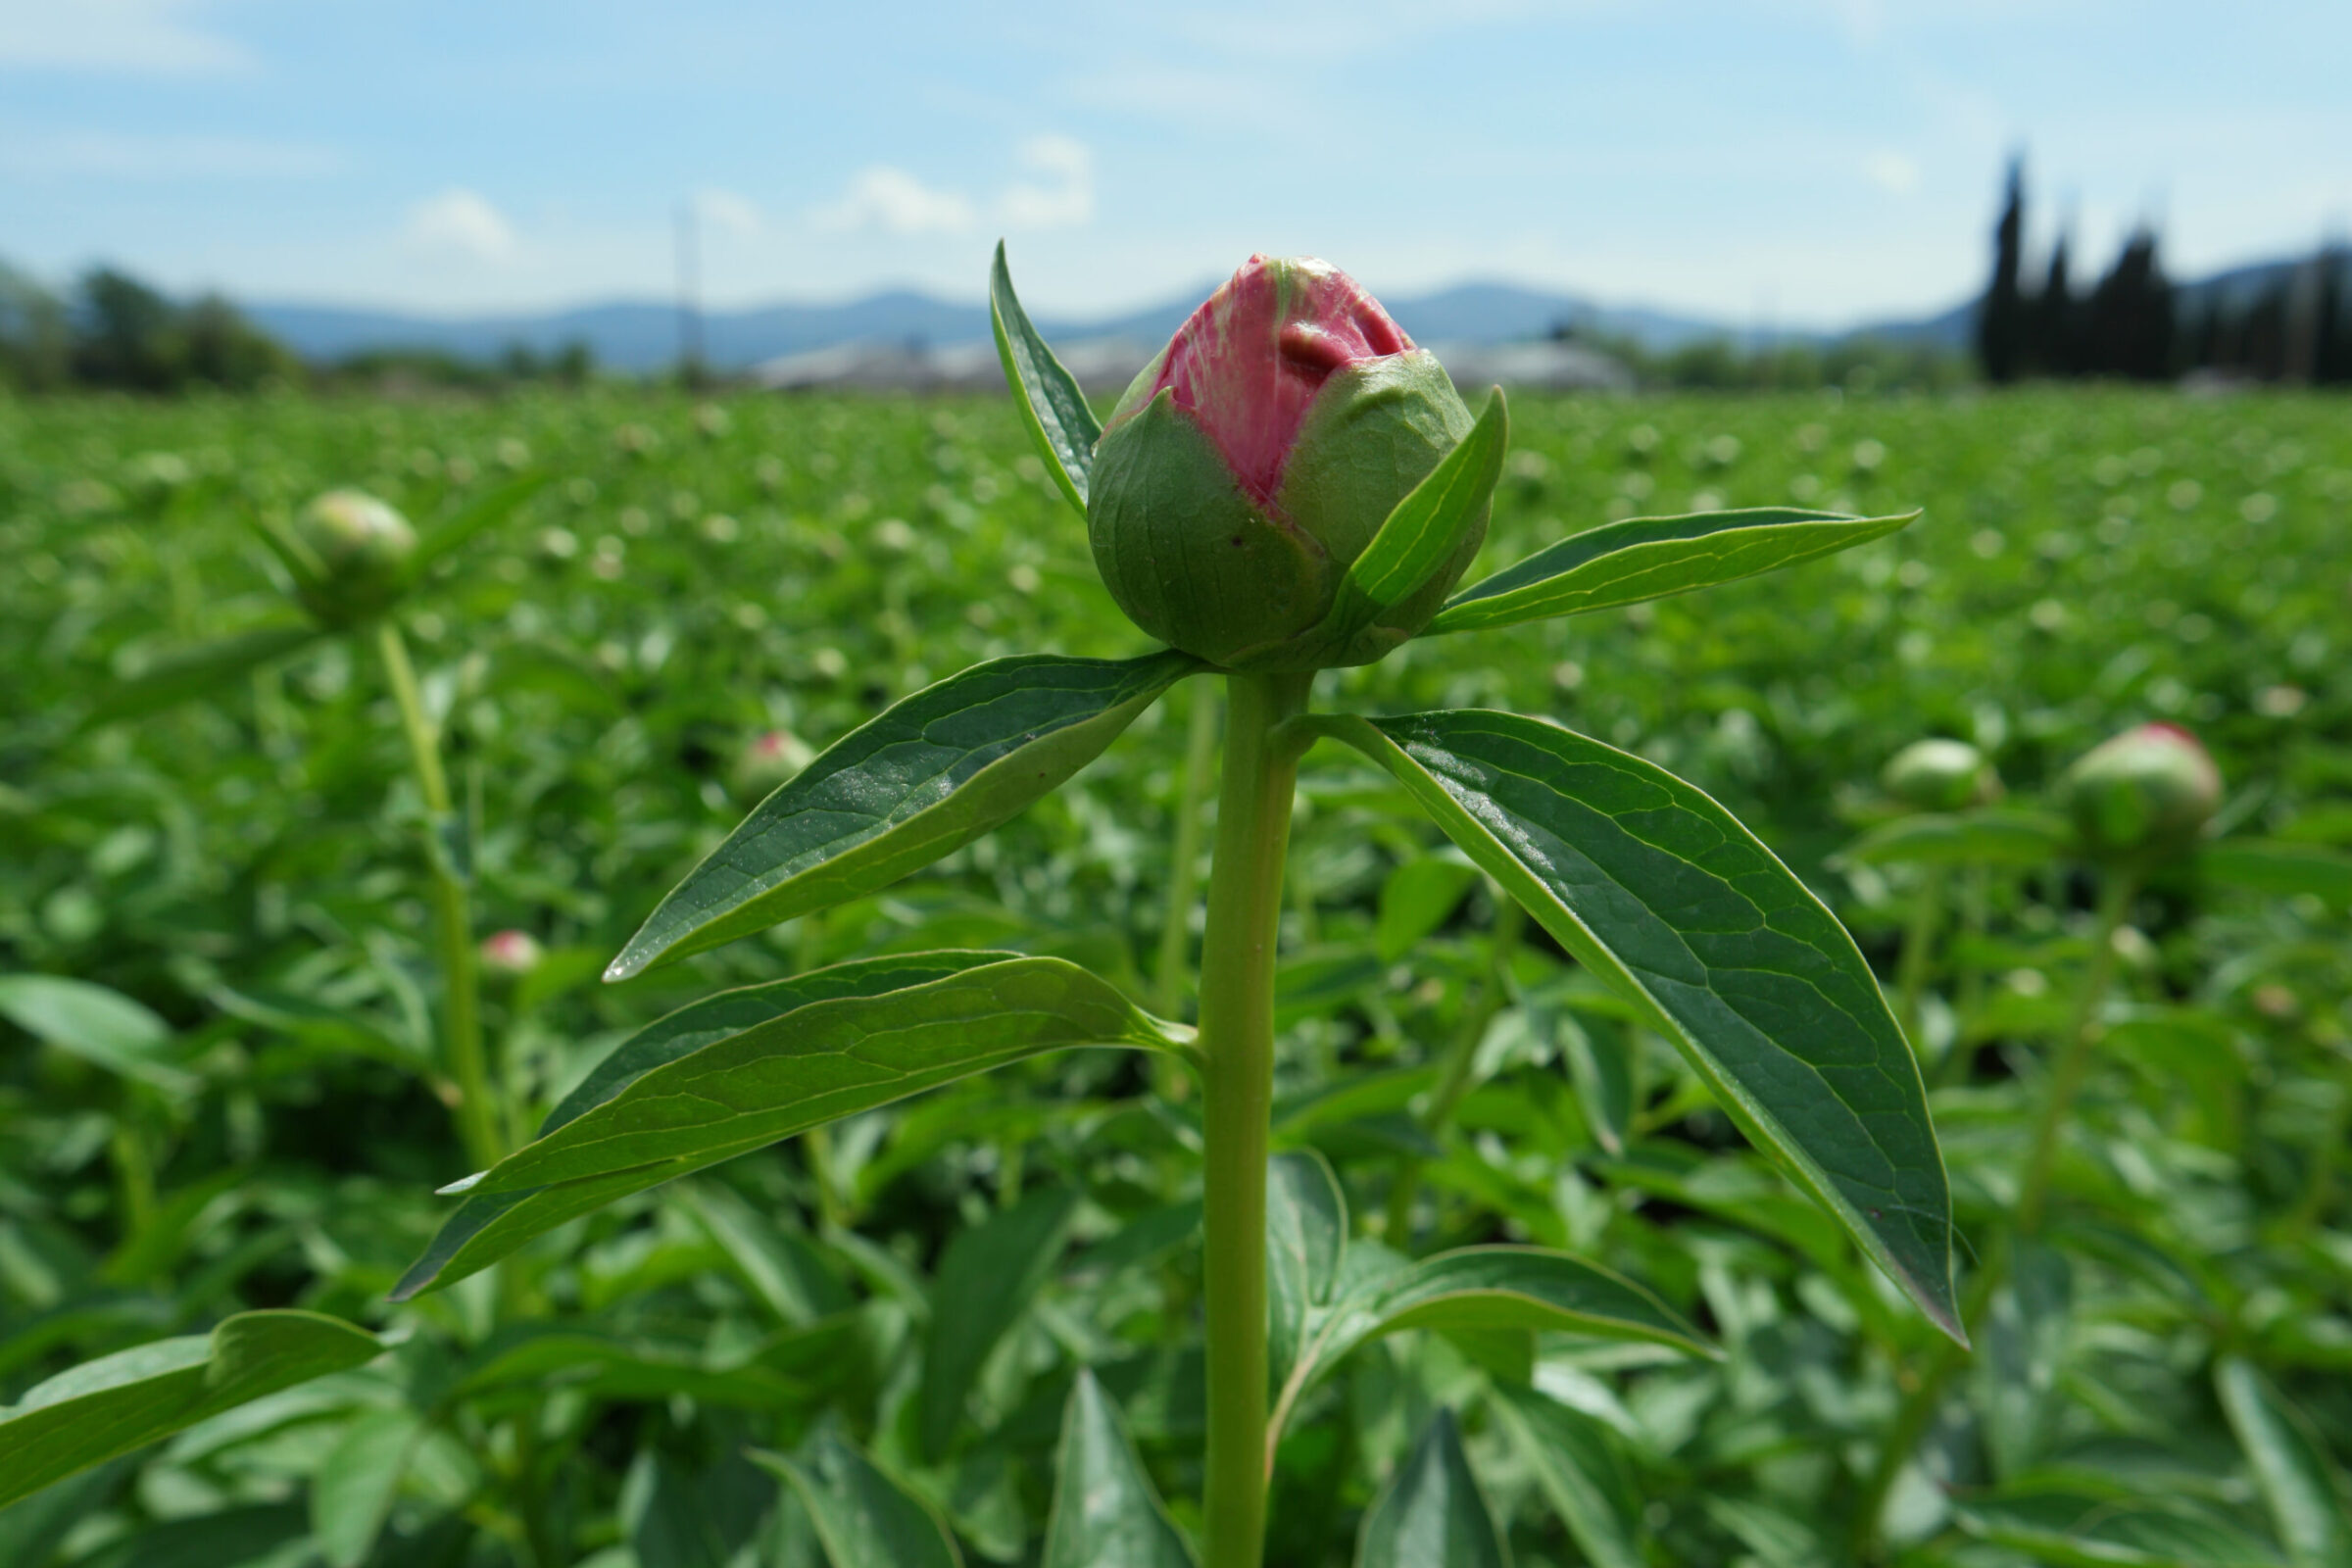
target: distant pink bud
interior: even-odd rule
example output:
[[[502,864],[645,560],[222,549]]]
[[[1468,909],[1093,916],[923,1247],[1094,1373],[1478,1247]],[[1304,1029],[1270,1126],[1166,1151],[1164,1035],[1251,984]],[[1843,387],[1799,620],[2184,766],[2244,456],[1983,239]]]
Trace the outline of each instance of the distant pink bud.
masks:
[[[2186,853],[2220,807],[2225,789],[2220,772],[2203,746],[2188,731],[2168,722],[2139,724],[2092,749],[2068,769],[2062,789],[2085,849],[2098,858],[2160,861]]]
[[[510,928],[493,933],[482,941],[480,951],[483,966],[491,972],[511,976],[521,976],[536,967],[542,956],[541,946],[528,932]]]

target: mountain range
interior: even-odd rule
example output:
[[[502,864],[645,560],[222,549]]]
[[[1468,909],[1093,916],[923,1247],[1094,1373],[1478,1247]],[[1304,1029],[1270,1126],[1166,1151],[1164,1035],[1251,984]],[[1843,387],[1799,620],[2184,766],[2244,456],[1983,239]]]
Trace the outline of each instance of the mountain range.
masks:
[[[332,362],[369,349],[434,350],[466,360],[489,361],[517,346],[548,356],[573,343],[586,343],[601,367],[625,372],[659,371],[677,362],[682,327],[676,306],[647,301],[621,301],[537,314],[439,317],[329,306],[261,302],[244,306],[249,318],[308,360]],[[913,290],[890,290],[835,304],[785,304],[705,313],[700,323],[706,361],[717,370],[740,370],[771,359],[853,343],[914,345],[934,350],[986,341],[991,333],[986,305],[942,299]],[[1753,342],[1754,327],[1661,310],[1606,306],[1577,296],[1493,282],[1471,282],[1388,302],[1407,333],[1424,342],[1501,344],[1545,336],[1563,324],[1588,334],[1633,340],[1655,353],[1709,339]],[[1118,339],[1153,345],[1170,336],[1210,284],[1194,294],[1109,318],[1042,318],[1038,324],[1051,340]],[[1781,331],[1777,340],[1821,343],[1861,336],[1959,351],[1970,341],[1973,300],[1925,317],[1872,322],[1845,332]],[[2192,302],[2212,291],[2235,297],[2273,281],[2300,259],[2243,266],[2182,286],[2183,297]]]

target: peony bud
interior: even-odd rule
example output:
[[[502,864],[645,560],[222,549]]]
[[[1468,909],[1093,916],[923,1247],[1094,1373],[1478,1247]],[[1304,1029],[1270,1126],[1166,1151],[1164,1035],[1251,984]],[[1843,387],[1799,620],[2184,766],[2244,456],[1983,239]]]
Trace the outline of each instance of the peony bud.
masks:
[[[2189,849],[2221,804],[2224,785],[2214,762],[2192,735],[2173,724],[2151,723],[2132,728],[2093,748],[2067,769],[2061,788],[2084,850],[2098,859],[2159,861],[2177,857]]]
[[[519,929],[509,928],[493,933],[480,943],[480,956],[483,967],[491,973],[508,976],[522,976],[537,966],[543,956],[540,944],[528,933]]]
[[[809,746],[788,731],[772,728],[754,737],[737,759],[732,771],[732,783],[737,797],[749,801],[760,801],[800,772],[814,758]]]
[[[1955,739],[1932,738],[1912,743],[1888,760],[1881,775],[1887,793],[1914,810],[1947,812],[1989,803],[2001,794],[1997,774],[1976,747]]]
[[[1119,400],[1096,451],[1087,500],[1090,540],[1101,575],[1123,611],[1152,635],[1222,666],[1266,671],[1369,662],[1421,630],[1484,542],[1485,507],[1449,561],[1341,651],[1318,647],[1308,635],[1333,608],[1346,572],[1396,506],[1471,429],[1474,420],[1444,370],[1347,274],[1318,260],[1252,257],[1198,310]]]
[[[387,503],[358,490],[344,489],[322,494],[302,511],[279,538],[280,555],[296,578],[296,594],[305,608],[325,624],[339,627],[382,612],[398,598],[418,540],[409,522]]]

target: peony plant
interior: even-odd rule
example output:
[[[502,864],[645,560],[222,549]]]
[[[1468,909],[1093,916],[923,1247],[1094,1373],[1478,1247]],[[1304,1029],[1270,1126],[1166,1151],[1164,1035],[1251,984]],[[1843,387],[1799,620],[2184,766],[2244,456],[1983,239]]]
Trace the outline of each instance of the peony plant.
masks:
[[[1378,716],[1314,710],[1319,671],[1375,662],[1412,637],[1459,635],[1622,606],[1788,566],[1890,533],[1910,520],[1776,508],[1616,521],[1563,539],[1467,587],[1508,440],[1505,398],[1491,390],[1473,415],[1441,367],[1346,274],[1320,261],[1251,258],[1191,317],[1102,421],[1021,310],[999,247],[991,313],[1014,403],[1053,480],[1080,514],[1109,594],[1158,648],[1125,660],[1025,655],[982,663],[903,699],[778,785],[653,911],[606,971],[616,982],[887,886],[990,831],[1071,777],[1181,681],[1224,683],[1223,751],[1194,1026],[1152,1014],[1099,975],[1055,957],[951,950],[860,959],[705,998],[621,1042],[547,1117],[534,1140],[446,1190],[463,1200],[396,1292],[402,1298],[452,1285],[599,1205],[926,1089],[1044,1053],[1088,1046],[1153,1053],[1196,1080],[1201,1172],[1206,1423],[1200,1544],[1210,1568],[1254,1568],[1263,1558],[1268,1469],[1298,1396],[1358,1346],[1399,1329],[1569,1330],[1705,1355],[1706,1339],[1641,1285],[1564,1251],[1483,1246],[1411,1257],[1409,1236],[1353,1242],[1338,1184],[1316,1155],[1271,1148],[1275,963],[1294,794],[1302,757],[1327,741],[1368,757],[1539,926],[1686,1056],[1735,1122],[1943,1330],[1957,1339],[1947,1186],[1917,1064],[1869,968],[1837,918],[1760,842],[1704,793],[1651,763],[1539,717],[1480,710]],[[1192,1548],[1161,1513],[1107,1393],[1082,1375],[1070,1396],[1047,1564],[1191,1561]],[[901,1561],[954,1561],[938,1524],[839,1432],[825,1431],[785,1471],[823,1537],[888,1516]],[[1361,1561],[1392,1562],[1420,1532],[1495,1543],[1449,1417],[1440,1413],[1366,1522]],[[913,1447],[936,1462],[956,1440],[974,1369],[934,1357],[912,1401]],[[993,1226],[1056,1226],[1070,1204],[1052,1192],[1027,1196]]]

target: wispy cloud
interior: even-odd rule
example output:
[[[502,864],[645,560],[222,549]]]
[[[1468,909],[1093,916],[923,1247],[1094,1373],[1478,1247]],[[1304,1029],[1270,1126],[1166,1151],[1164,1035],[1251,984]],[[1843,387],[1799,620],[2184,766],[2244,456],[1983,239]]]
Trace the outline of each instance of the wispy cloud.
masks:
[[[1903,154],[1888,150],[1880,150],[1869,155],[1863,162],[1863,172],[1872,183],[1892,194],[1908,195],[1917,189],[1920,181],[1920,169],[1916,162]]]
[[[1093,157],[1087,146],[1067,136],[1048,135],[1032,139],[1021,148],[1021,160],[1030,170],[1048,177],[1049,183],[1015,182],[1004,194],[1000,207],[1005,226],[1016,228],[1044,228],[1081,226],[1091,221],[1094,211]]]
[[[405,233],[410,243],[419,251],[488,263],[502,263],[513,259],[520,248],[513,225],[495,205],[475,191],[455,186],[411,207]]]
[[[190,15],[201,8],[190,0],[0,0],[0,69],[38,69],[147,75],[206,75],[251,69],[254,57],[236,41],[197,24]]]
[[[926,185],[914,174],[894,167],[876,165],[855,175],[844,198],[817,210],[813,218],[818,227],[836,231],[877,229],[900,235],[961,231],[971,226],[976,214],[972,202],[962,194]]]
[[[341,154],[329,147],[251,138],[173,134],[151,135],[109,132],[63,132],[10,138],[0,149],[0,169],[18,176],[139,180],[307,178],[331,173],[345,166]]]
[[[717,188],[705,188],[697,193],[694,199],[695,212],[700,219],[713,227],[738,236],[750,236],[758,233],[762,226],[759,208],[749,199],[731,191]]]

